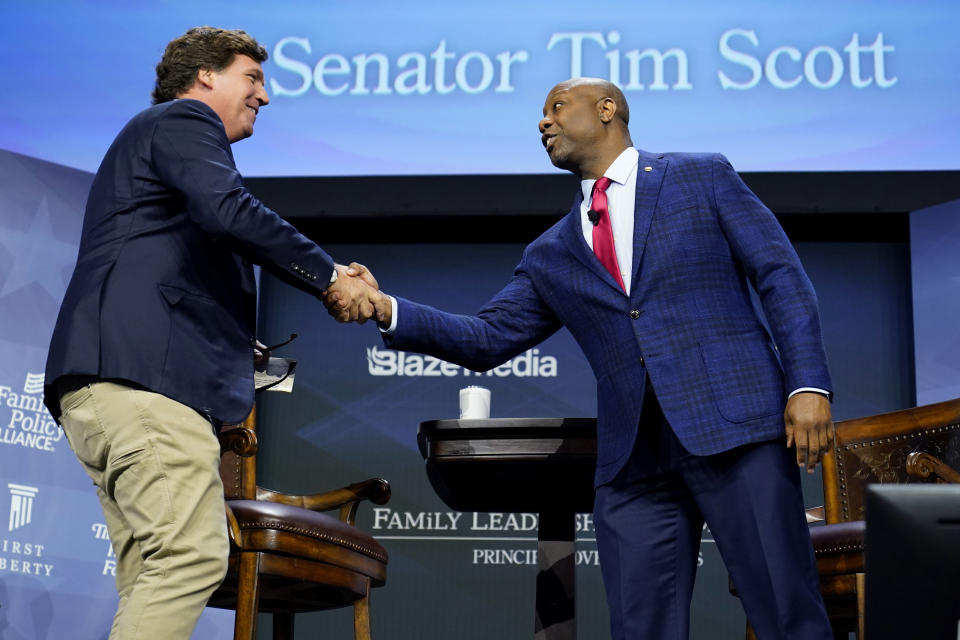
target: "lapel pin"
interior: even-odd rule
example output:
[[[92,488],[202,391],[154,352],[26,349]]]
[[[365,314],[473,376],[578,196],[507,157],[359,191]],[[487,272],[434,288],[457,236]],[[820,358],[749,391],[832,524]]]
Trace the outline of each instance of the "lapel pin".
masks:
[[[652,167],[650,166],[645,166],[643,170],[646,172],[650,172],[652,171]]]

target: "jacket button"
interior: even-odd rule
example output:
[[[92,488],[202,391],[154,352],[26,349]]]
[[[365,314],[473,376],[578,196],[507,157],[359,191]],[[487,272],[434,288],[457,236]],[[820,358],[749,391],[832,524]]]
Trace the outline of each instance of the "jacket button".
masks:
[[[645,367],[645,360],[643,356],[641,354],[640,359],[640,365],[641,367]]]
[[[629,314],[631,319],[638,319],[641,313],[637,310],[631,310]]]

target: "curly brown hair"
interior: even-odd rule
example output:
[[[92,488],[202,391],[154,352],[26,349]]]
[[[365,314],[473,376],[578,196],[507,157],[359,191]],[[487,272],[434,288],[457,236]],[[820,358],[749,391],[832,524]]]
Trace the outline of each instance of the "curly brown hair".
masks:
[[[171,41],[167,46],[161,60],[156,67],[156,84],[151,96],[154,105],[172,100],[191,88],[195,82],[200,69],[207,69],[218,72],[230,65],[237,54],[245,55],[259,62],[264,62],[268,57],[267,50],[243,30],[228,30],[205,26],[190,29],[183,35]]]

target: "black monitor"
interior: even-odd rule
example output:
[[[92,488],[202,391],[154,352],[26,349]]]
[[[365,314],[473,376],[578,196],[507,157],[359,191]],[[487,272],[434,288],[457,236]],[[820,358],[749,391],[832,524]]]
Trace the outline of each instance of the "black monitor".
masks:
[[[960,485],[911,484],[907,485],[868,485],[866,496],[865,575],[866,618],[865,636],[871,640],[895,639],[960,640]]]

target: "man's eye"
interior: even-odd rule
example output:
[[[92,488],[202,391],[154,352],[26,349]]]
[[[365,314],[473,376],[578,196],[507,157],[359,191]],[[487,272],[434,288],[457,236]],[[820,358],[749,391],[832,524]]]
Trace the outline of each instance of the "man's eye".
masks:
[[[558,111],[563,105],[563,104],[558,102],[553,105],[553,109],[554,111]]]

